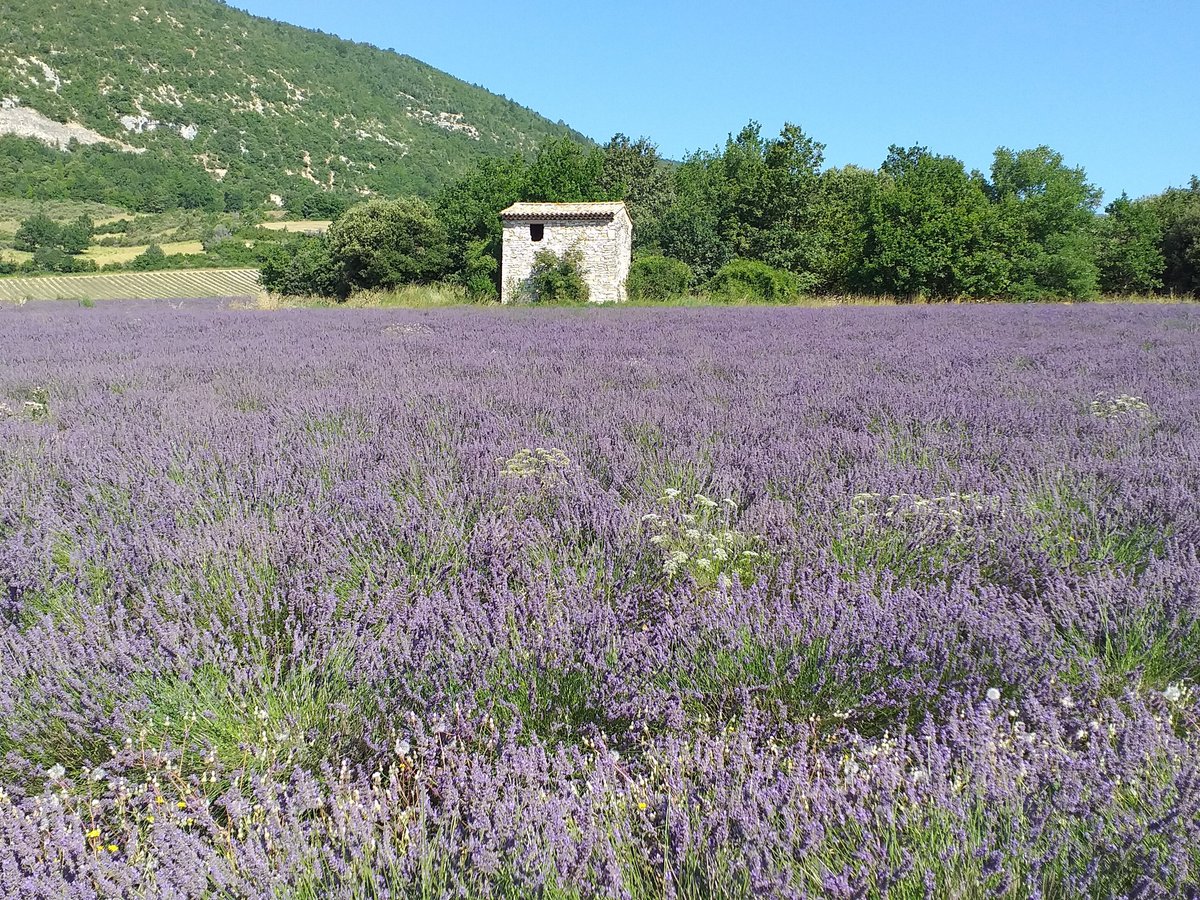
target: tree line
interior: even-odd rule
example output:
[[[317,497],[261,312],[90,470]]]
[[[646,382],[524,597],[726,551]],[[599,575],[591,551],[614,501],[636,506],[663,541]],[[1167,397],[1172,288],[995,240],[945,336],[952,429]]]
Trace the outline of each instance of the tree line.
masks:
[[[771,300],[797,293],[886,295],[901,298],[1087,299],[1098,294],[1200,293],[1200,179],[1147,198],[1119,197],[1101,208],[1101,193],[1078,167],[1047,146],[1017,151],[999,147],[988,172],[969,171],[960,160],[920,147],[891,147],[878,169],[824,166],[824,146],[790,123],[770,138],[753,121],[715,150],[694,152],[677,165],[663,161],[651,141],[618,135],[602,147],[590,147],[567,138],[548,141],[533,158],[487,159],[430,200],[368,201],[343,214],[325,237],[282,244],[264,267],[264,283],[274,290],[344,296],[357,289],[446,280],[463,284],[477,297],[493,297],[498,289],[502,209],[518,200],[558,202],[625,200],[634,222],[635,262],[630,284],[655,297],[665,285],[720,292],[732,285]]]

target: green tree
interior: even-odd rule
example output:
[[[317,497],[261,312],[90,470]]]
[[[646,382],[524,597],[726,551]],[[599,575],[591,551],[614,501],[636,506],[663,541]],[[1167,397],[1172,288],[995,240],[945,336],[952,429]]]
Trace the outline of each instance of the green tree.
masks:
[[[348,286],[356,288],[391,288],[410,283],[427,283],[437,280],[447,273],[451,261],[446,228],[425,202],[417,198],[402,198],[395,200],[375,200],[353,207],[331,225],[327,235],[329,250],[343,268]]]
[[[332,253],[327,241],[320,237],[304,237],[282,244],[274,245],[267,250],[260,263],[260,282],[266,290],[284,295],[305,296],[344,297],[348,288],[340,262]]]
[[[604,163],[604,153],[598,148],[588,148],[574,140],[565,137],[547,141],[540,149],[526,171],[520,199],[537,202],[583,202],[619,199],[619,197],[606,191],[601,185]]]
[[[1146,202],[1134,202],[1123,194],[1108,205],[1098,227],[1097,261],[1100,287],[1104,292],[1123,294],[1152,292],[1161,289],[1165,263],[1162,251],[1163,230],[1162,225],[1153,208]]]
[[[826,169],[822,174],[813,207],[808,235],[807,263],[810,270],[816,277],[815,288],[822,291],[856,291],[865,289],[860,279],[872,203],[884,185],[884,179],[879,172],[854,166]]]
[[[61,241],[61,228],[56,222],[43,212],[40,211],[21,222],[13,238],[13,249],[26,252],[35,253],[40,249],[58,247]]]
[[[983,296],[998,294],[1005,283],[1003,259],[994,244],[994,212],[980,178],[968,174],[959,159],[933,155],[922,147],[904,148],[893,146],[881,169],[883,183],[870,201],[859,281],[866,289],[903,297],[925,296],[944,298],[962,295]]]
[[[435,197],[434,208],[438,217],[446,228],[451,259],[450,267],[474,293],[495,293],[499,285],[497,278],[502,247],[502,226],[499,213],[520,198],[525,182],[526,164],[519,156],[498,160],[485,160],[463,178],[441,190]],[[480,278],[492,277],[493,291],[487,291]],[[494,263],[489,266],[483,257],[490,257]]]
[[[656,146],[644,137],[634,141],[619,132],[603,147],[603,163],[598,185],[605,196],[625,201],[634,226],[634,249],[657,246],[663,216],[673,201],[674,191],[669,168],[660,158]]]
[[[1163,287],[1171,292],[1188,295],[1200,295],[1200,178],[1193,176],[1187,188],[1170,188],[1147,202],[1155,212],[1162,228],[1162,239],[1160,248],[1164,258]]]
[[[805,283],[813,283],[812,236],[824,146],[810,138],[796,125],[787,123],[775,140],[762,139],[758,124],[753,122],[726,145],[724,170],[729,196],[724,228],[735,253],[742,257],[761,260],[772,266],[800,274]]]
[[[74,221],[62,227],[60,231],[59,245],[64,252],[74,255],[80,254],[87,250],[94,232],[94,223],[91,218],[86,215],[82,215]]]
[[[143,271],[159,270],[165,268],[167,263],[167,256],[158,244],[152,244],[145,250],[128,263],[130,269]]]
[[[1017,153],[1002,147],[995,152],[989,189],[999,214],[999,223],[1010,264],[1008,293],[1020,300],[1067,297],[1082,298],[1094,295],[1098,286],[1095,245],[1095,209],[1102,193],[1087,182],[1085,170],[1066,166],[1061,155],[1044,145]]]
[[[658,247],[664,255],[686,262],[699,280],[707,280],[726,262],[733,257],[734,251],[722,227],[729,201],[724,172],[724,156],[718,152],[697,151],[686,158],[673,172],[674,201],[661,217]]]

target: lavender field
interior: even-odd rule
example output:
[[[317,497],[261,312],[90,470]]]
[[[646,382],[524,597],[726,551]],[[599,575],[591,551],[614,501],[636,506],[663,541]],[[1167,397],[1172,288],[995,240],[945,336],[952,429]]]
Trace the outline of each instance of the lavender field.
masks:
[[[1200,873],[1200,308],[1185,306],[254,312],[137,303],[0,308],[0,897],[1080,898],[1194,896]]]

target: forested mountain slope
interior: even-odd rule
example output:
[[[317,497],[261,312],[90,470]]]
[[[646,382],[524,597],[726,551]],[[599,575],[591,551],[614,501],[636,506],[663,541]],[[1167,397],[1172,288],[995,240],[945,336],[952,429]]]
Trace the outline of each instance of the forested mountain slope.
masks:
[[[83,151],[93,162],[107,154],[129,155],[129,149],[148,150],[156,162],[111,161],[98,169],[129,167],[157,168],[162,161],[190,178],[203,169],[222,191],[370,193],[428,193],[464,172],[481,158],[529,152],[548,137],[572,133],[512,101],[447,75],[409,56],[253,16],[213,0],[75,0],[0,2],[0,133],[31,135],[52,144],[58,134],[80,139],[81,128],[69,133],[55,123],[76,123],[93,132],[97,143]],[[24,156],[27,177],[49,157],[0,138],[0,191],[28,195],[37,188],[21,181],[14,161],[5,173],[4,157]]]

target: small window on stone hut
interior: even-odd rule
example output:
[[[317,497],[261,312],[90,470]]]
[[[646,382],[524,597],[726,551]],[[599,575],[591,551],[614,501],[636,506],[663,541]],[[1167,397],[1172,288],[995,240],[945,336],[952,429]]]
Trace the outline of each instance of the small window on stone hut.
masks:
[[[529,228],[530,238],[532,242],[541,242],[544,237],[544,224],[539,223],[537,224],[530,224]]]

